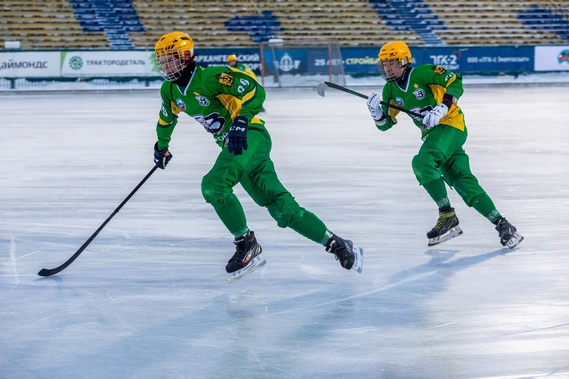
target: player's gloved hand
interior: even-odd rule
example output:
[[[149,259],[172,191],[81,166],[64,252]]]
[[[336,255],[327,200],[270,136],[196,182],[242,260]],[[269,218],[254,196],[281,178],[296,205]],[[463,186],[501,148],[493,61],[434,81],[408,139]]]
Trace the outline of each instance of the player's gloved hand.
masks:
[[[441,119],[448,113],[449,108],[445,103],[439,104],[424,116],[422,123],[424,125],[428,128],[431,128],[439,124]]]
[[[171,159],[173,155],[169,152],[168,148],[162,149],[164,150],[158,150],[158,145],[157,142],[154,146],[154,162],[156,166],[162,169],[166,169],[165,168]]]
[[[372,117],[375,121],[379,121],[383,119],[385,117],[381,109],[380,104],[380,95],[376,94],[377,93],[372,93],[370,97],[368,98],[367,105],[370,113]]]
[[[243,150],[247,150],[248,146],[247,141],[248,121],[247,121],[246,117],[241,116],[237,116],[234,120],[232,125],[227,135],[226,139],[226,143],[229,152],[237,156],[242,154]]]

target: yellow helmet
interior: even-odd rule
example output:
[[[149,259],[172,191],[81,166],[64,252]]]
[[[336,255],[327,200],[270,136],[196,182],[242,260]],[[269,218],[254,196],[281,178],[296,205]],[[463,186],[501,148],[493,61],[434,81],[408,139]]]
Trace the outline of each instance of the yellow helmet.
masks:
[[[182,72],[187,66],[188,61],[192,61],[194,56],[194,44],[192,38],[187,34],[179,31],[175,31],[161,36],[156,43],[155,48],[155,61],[157,69],[164,78],[169,81],[173,81],[181,77]]]
[[[381,48],[378,54],[378,66],[380,74],[387,82],[395,82],[400,78],[404,71],[404,69],[410,65],[412,61],[412,56],[409,47],[402,41],[386,42]],[[386,72],[384,65],[388,62],[398,62],[399,66],[394,73],[392,68],[388,69],[390,73]]]
[[[409,65],[412,60],[412,56],[409,47],[404,42],[400,41],[394,41],[385,43],[380,50],[378,57],[379,61],[395,60],[399,60],[400,64],[403,66]]]
[[[229,55],[227,58],[227,61],[228,63],[233,61],[237,61],[237,56],[235,54],[231,54],[233,55]]]

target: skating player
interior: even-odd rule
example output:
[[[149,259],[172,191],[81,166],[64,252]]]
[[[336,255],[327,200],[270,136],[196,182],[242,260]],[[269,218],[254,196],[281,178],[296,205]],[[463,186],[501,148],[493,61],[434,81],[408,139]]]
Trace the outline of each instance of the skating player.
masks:
[[[473,208],[495,225],[502,245],[513,248],[519,244],[523,239],[514,226],[503,217],[471,171],[468,156],[463,148],[467,135],[464,116],[457,102],[463,93],[462,76],[437,65],[426,64],[415,67],[411,66],[412,58],[410,50],[404,42],[397,41],[384,44],[378,53],[380,75],[387,81],[380,96],[374,93],[370,96],[367,103],[371,115],[377,128],[382,131],[388,130],[397,122],[395,117],[399,112],[380,104],[380,100],[397,105],[423,115],[422,119],[412,117],[415,124],[421,130],[423,142],[418,153],[412,160],[412,168],[417,179],[437,205],[439,210],[439,216],[435,226],[427,234],[429,246],[439,244],[462,234],[456,214],[448,198],[445,183],[454,188],[468,206]]]
[[[228,67],[234,68],[242,71],[245,72],[255,79],[255,80],[259,81],[256,75],[246,64],[239,62],[237,56],[234,54],[227,56],[227,63]]]
[[[289,227],[305,237],[321,245],[337,259],[343,268],[361,272],[362,250],[353,246],[351,241],[343,239],[331,232],[316,215],[301,207],[278,179],[270,154],[271,138],[263,120],[257,117],[265,98],[265,90],[259,83],[244,72],[221,66],[204,68],[197,66],[194,60],[194,43],[190,36],[181,32],[171,32],[160,37],[155,46],[157,68],[165,79],[160,91],[162,102],[157,127],[157,141],[154,147],[154,161],[158,167],[164,169],[172,158],[169,148],[171,137],[178,120],[178,114],[183,112],[191,116],[209,132],[221,149],[212,169],[202,178],[201,189],[206,202],[211,204],[224,225],[233,236],[236,251],[226,266],[226,271],[235,279],[255,269],[266,262],[259,256],[262,250],[253,231],[249,229],[241,203],[233,192],[233,187],[239,183],[257,204],[266,208],[280,227]]]

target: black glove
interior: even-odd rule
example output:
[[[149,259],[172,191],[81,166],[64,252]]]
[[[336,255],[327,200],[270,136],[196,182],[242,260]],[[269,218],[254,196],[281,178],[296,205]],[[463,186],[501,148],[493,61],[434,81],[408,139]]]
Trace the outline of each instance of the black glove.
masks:
[[[173,155],[169,152],[168,148],[162,149],[164,150],[158,150],[158,145],[157,142],[154,146],[154,162],[156,166],[162,169],[166,169],[165,168],[171,159]]]
[[[247,143],[247,139],[248,123],[246,118],[242,116],[237,116],[234,120],[232,125],[227,135],[226,139],[226,143],[229,152],[235,155],[241,155],[248,147]]]

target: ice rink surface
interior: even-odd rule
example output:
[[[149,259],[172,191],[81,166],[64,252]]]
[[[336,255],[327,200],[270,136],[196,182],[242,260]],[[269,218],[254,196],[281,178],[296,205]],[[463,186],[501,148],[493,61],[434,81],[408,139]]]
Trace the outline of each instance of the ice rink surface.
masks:
[[[516,85],[468,86],[460,101],[470,131],[465,151],[470,154],[472,170],[501,211],[526,238],[516,250],[503,249],[492,224],[463,203],[456,192],[449,191],[465,234],[440,246],[428,248],[425,234],[435,223],[438,210],[412,174],[411,160],[420,145],[419,132],[406,115],[399,115],[399,124],[388,132],[377,131],[362,99],[329,89],[325,98],[317,96],[315,89],[289,90],[269,89],[264,118],[273,139],[273,156],[280,178],[302,206],[317,214],[331,230],[364,248],[363,274],[345,271],[325,249],[288,229],[279,229],[266,210],[255,205],[240,187],[236,189],[268,263],[263,268],[235,283],[228,284],[224,266],[234,252],[233,239],[200,194],[201,177],[209,170],[219,150],[211,138],[192,118],[182,115],[170,146],[174,157],[166,170],[157,170],[73,264],[57,276],[42,278],[36,272],[62,264],[89,238],[153,166],[152,154],[159,103],[158,91],[0,94],[1,205],[0,210],[0,377],[8,379],[49,378],[314,378],[392,378],[413,379],[470,378],[569,378],[569,134],[568,87]],[[370,87],[355,89],[370,94]]]

